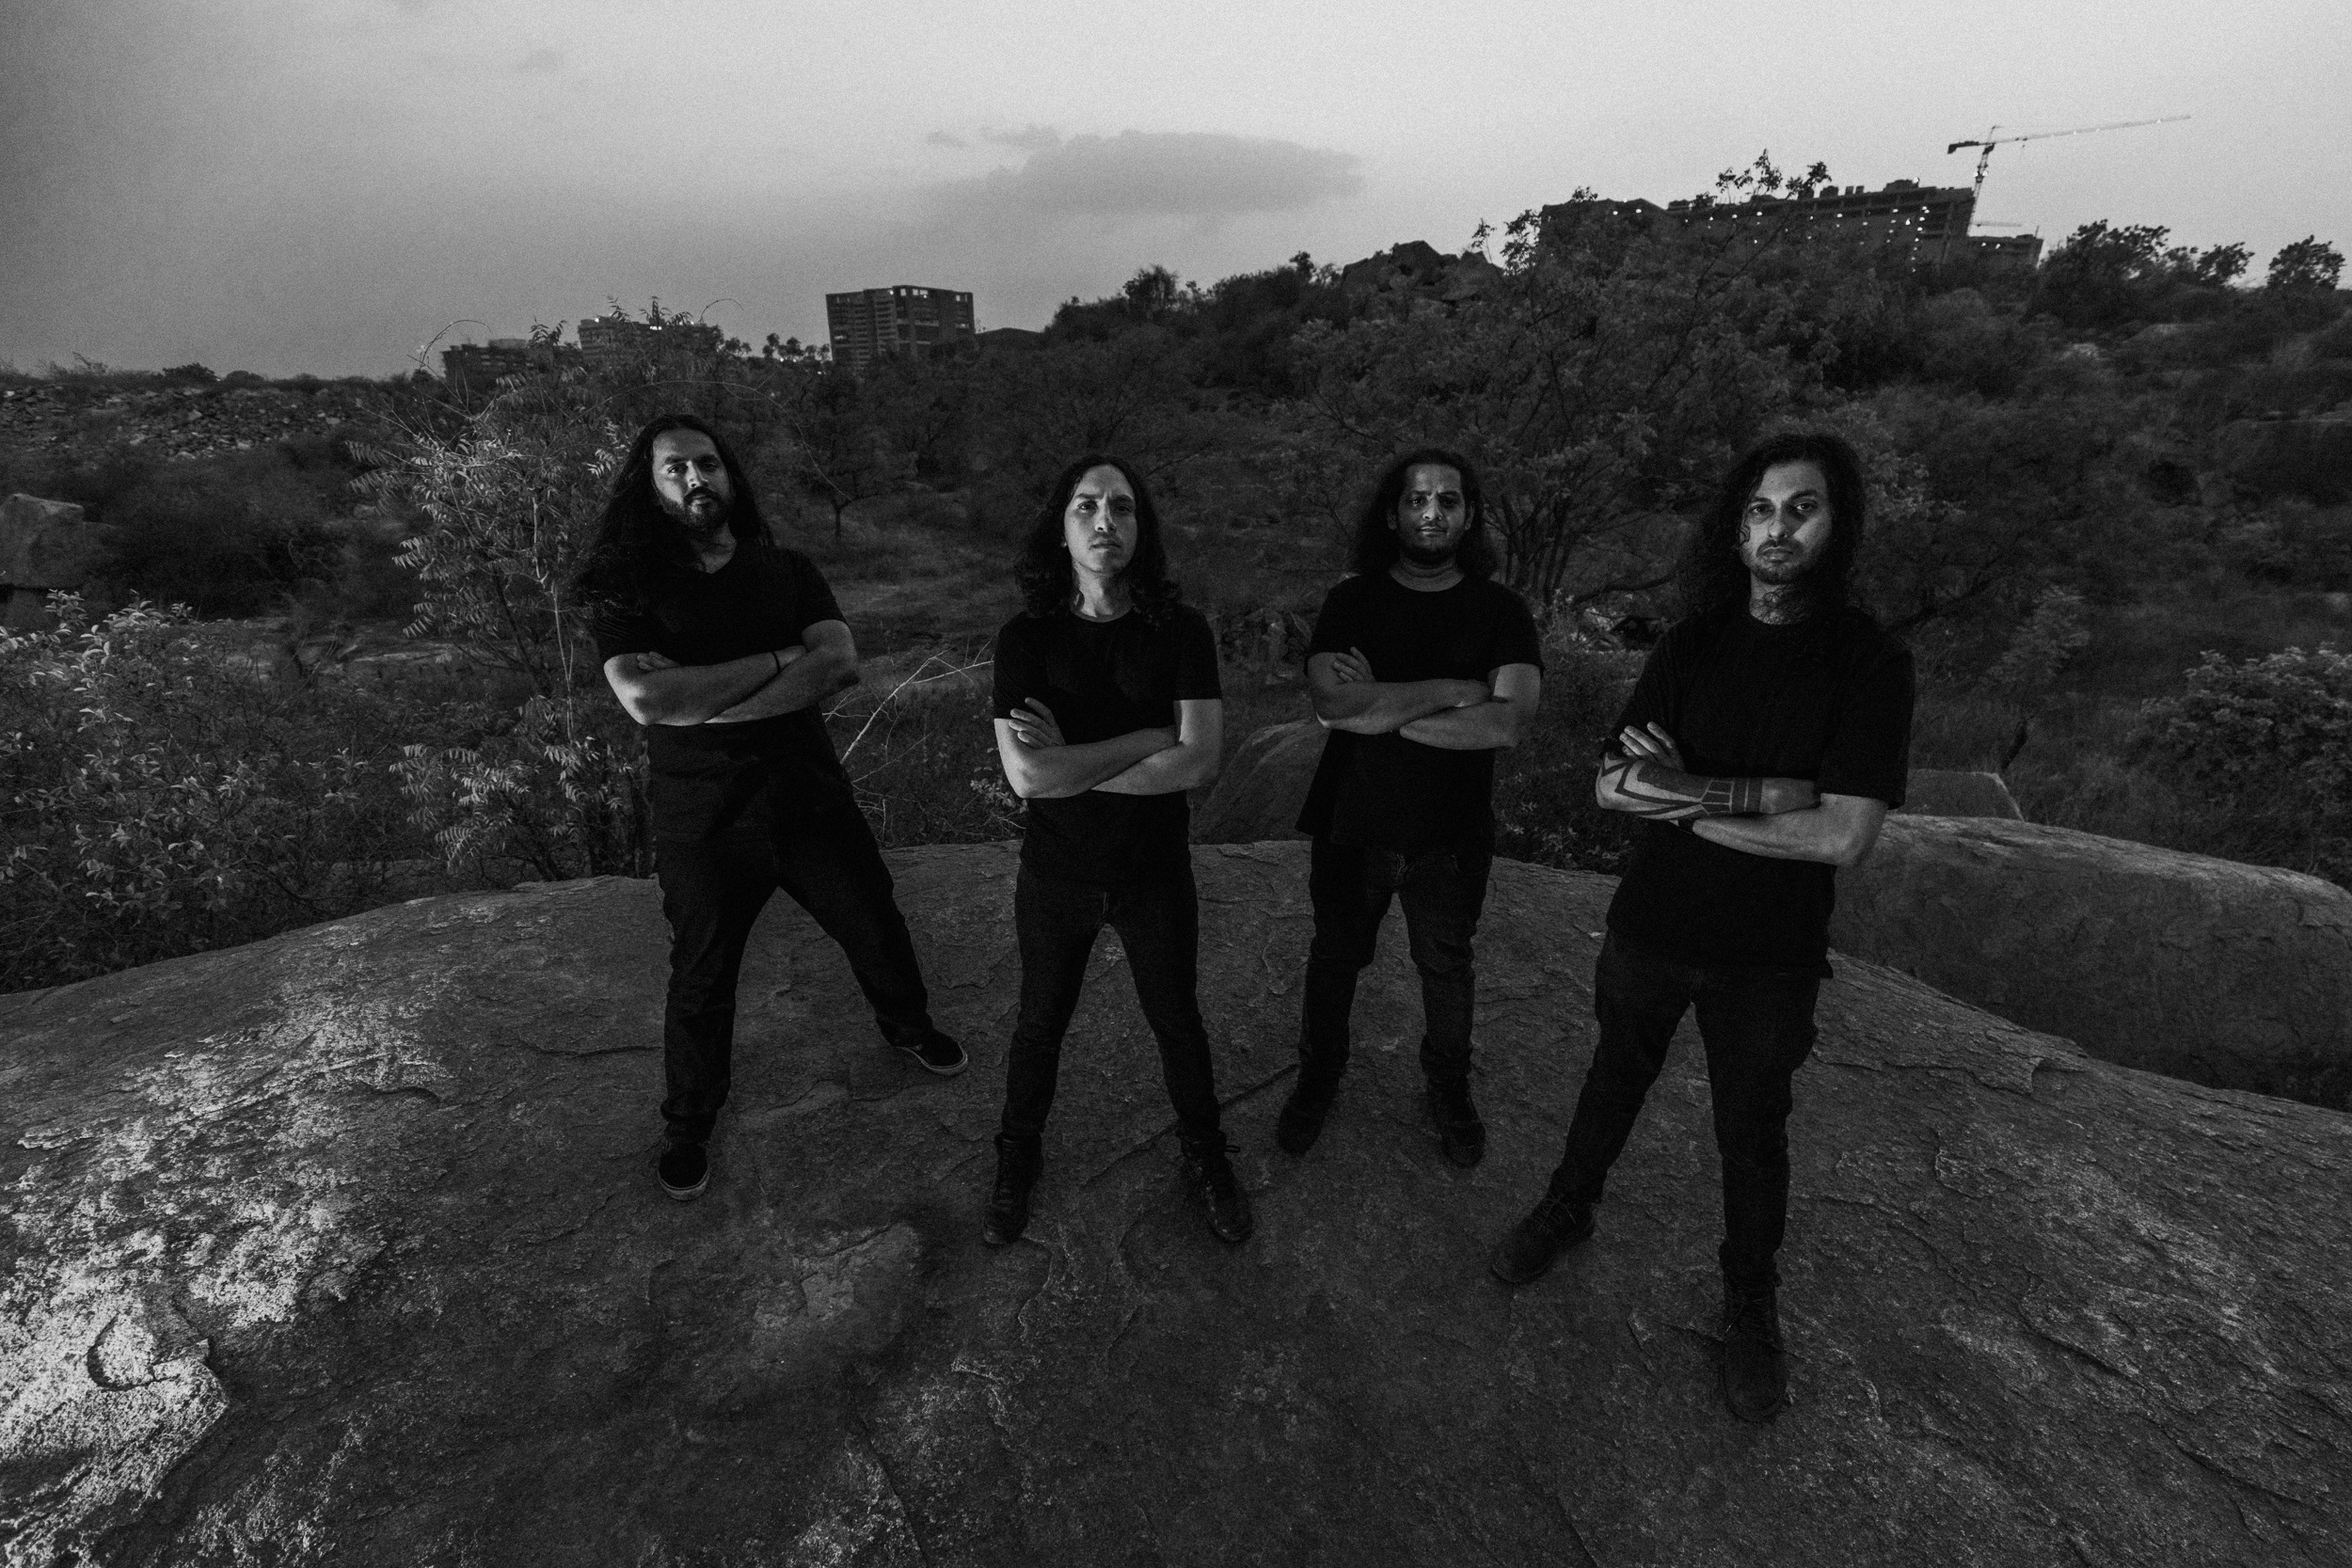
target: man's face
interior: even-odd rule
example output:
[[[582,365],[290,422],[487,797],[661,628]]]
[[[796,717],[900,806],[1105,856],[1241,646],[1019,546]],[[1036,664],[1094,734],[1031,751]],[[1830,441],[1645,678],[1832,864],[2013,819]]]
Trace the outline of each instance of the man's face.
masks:
[[[692,430],[672,430],[657,436],[652,450],[652,476],[657,499],[664,511],[694,535],[714,536],[725,526],[732,495],[730,479],[712,437]]]
[[[1452,560],[1470,524],[1461,474],[1450,465],[1418,464],[1408,468],[1392,522],[1404,557],[1422,566],[1441,566]]]
[[[1089,469],[1078,482],[1064,511],[1063,523],[1065,541],[1074,565],[1107,578],[1125,568],[1139,543],[1140,529],[1134,488],[1118,467],[1104,465]]]
[[[1740,538],[1740,559],[1756,583],[1773,587],[1795,582],[1816,567],[1826,551],[1833,528],[1826,477],[1818,464],[1807,461],[1776,465],[1767,469],[1752,493],[1743,511]]]

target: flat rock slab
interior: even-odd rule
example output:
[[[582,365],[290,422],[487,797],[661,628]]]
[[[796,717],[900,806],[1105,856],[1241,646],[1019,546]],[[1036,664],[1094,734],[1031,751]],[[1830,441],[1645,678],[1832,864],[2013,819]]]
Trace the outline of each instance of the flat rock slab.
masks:
[[[784,900],[762,918],[743,981],[737,1085],[704,1199],[673,1204],[651,1180],[664,937],[653,887],[622,879],[437,898],[0,1004],[0,1557],[11,1564],[2340,1564],[2352,1559],[2351,1117],[2111,1068],[1867,963],[1841,960],[1799,1089],[1785,1306],[1795,1403],[1769,1428],[1733,1422],[1713,1386],[1717,1177],[1696,1050],[1678,1049],[1620,1166],[1595,1241],[1517,1292],[1485,1275],[1487,1248],[1541,1188],[1589,1053],[1589,976],[1610,883],[1591,876],[1499,864],[1481,944],[1480,1077],[1493,1150],[1473,1173],[1447,1166],[1417,1104],[1418,1006],[1394,923],[1359,998],[1358,1059],[1324,1140],[1302,1161],[1274,1149],[1309,931],[1303,845],[1202,847],[1203,991],[1259,1233],[1237,1249],[1216,1243],[1182,1193],[1155,1055],[1107,935],[1070,1040],[1030,1240],[990,1250],[977,1238],[1015,985],[1010,845],[902,851],[892,858],[945,1022],[973,1047],[974,1070],[940,1083],[878,1044],[836,951]]]
[[[1898,810],[1899,815],[1993,817],[2020,820],[2023,815],[2001,775],[1994,771],[1913,768],[1909,773],[1905,804]]]
[[[1206,801],[1194,812],[1192,830],[1194,841],[1204,844],[1250,843],[1273,840],[1307,840],[1295,825],[1325,748],[1327,733],[1316,720],[1310,718],[1259,728],[1248,737],[1221,771]]]

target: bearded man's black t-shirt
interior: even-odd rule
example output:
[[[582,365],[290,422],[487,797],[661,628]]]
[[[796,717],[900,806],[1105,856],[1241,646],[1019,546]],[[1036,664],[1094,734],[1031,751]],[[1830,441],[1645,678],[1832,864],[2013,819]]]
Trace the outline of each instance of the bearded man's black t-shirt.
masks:
[[[1178,702],[1222,698],[1215,638],[1200,611],[1180,604],[1153,623],[1135,610],[1108,622],[1087,621],[1066,609],[1048,616],[1016,615],[998,633],[994,654],[993,713],[1004,719],[1033,699],[1044,702],[1068,744],[1089,744],[1153,727],[1178,727]],[[1073,797],[1027,800],[1023,863],[1040,873],[1093,885],[1113,885],[1174,874],[1188,867],[1188,804],[1183,791],[1142,797],[1090,789]]]
[[[1494,751],[1435,748],[1392,733],[1364,735],[1332,729],[1296,825],[1301,832],[1339,843],[1412,853],[1447,841],[1492,847]],[[1540,641],[1532,615],[1517,594],[1500,584],[1471,578],[1436,593],[1406,588],[1385,571],[1348,577],[1330,590],[1318,615],[1308,656],[1360,649],[1376,682],[1407,683],[1438,679],[1486,680],[1504,664],[1541,666]]]
[[[1870,798],[1897,807],[1904,801],[1914,696],[1913,656],[1865,614],[1850,610],[1789,626],[1767,626],[1735,605],[1677,624],[1652,652],[1614,730],[1656,722],[1678,744],[1685,770],[1702,777],[1774,777],[1809,780],[1820,793]],[[1607,918],[1612,930],[1633,944],[1697,964],[1826,971],[1827,929],[1836,900],[1834,865],[1762,857],[1709,842],[1677,822],[1644,822]]]
[[[701,838],[741,825],[778,829],[854,801],[851,790],[815,705],[791,713],[739,723],[647,726],[652,828],[659,838]],[[802,643],[808,626],[844,618],[816,564],[798,552],[776,546],[740,545],[719,571],[680,573],[649,585],[635,604],[599,604],[592,621],[600,663],[622,654],[656,652],[687,666],[718,664]]]

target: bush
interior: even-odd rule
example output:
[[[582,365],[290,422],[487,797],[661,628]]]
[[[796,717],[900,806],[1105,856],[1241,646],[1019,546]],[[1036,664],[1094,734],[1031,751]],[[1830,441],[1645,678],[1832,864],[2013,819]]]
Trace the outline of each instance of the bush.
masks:
[[[1593,777],[1609,733],[1639,673],[1643,656],[1612,648],[1576,630],[1565,616],[1556,619],[1544,642],[1545,673],[1541,705],[1534,727],[1499,759],[1495,789],[1498,854],[1535,863],[1614,875],[1622,873],[1636,823],[1623,815],[1603,810],[1593,799]]]
[[[391,738],[427,721],[429,708],[342,681],[311,685],[269,679],[264,670],[236,661],[182,613],[140,603],[93,620],[72,595],[56,595],[61,623],[54,631],[0,637],[0,816],[10,847],[0,866],[0,990],[58,983],[183,953],[240,942],[374,903],[392,862],[423,847],[405,824],[386,759]]]

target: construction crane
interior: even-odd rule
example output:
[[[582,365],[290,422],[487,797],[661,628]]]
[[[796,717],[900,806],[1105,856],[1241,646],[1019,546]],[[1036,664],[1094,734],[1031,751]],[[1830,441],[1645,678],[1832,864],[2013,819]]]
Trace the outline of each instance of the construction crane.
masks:
[[[1976,166],[1971,198],[1980,196],[1990,158],[1994,148],[2003,144],[2139,127],[2189,119],[2191,116],[2184,114],[2126,122],[2113,122],[2083,127],[2003,136],[1996,134],[2001,128],[1996,125],[1990,128],[1985,138],[1955,141],[1947,146],[1947,154],[1971,146],[1981,149]]]

